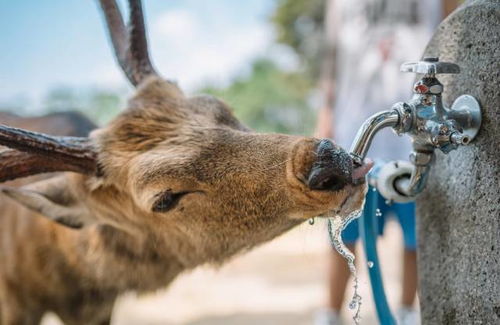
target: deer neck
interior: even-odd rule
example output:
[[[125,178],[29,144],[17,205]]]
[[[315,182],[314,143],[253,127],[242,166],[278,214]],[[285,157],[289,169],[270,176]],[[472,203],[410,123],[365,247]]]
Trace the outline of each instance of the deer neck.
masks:
[[[79,237],[77,248],[79,258],[87,277],[92,279],[100,286],[116,290],[120,292],[127,290],[142,291],[151,291],[168,285],[185,268],[172,251],[162,242],[142,236],[134,236],[112,226],[100,225],[82,231]]]
[[[270,219],[253,220],[248,226],[254,229],[253,235],[249,237],[235,231],[230,224],[218,225],[216,230],[208,228],[198,232],[194,228],[186,229],[175,228],[170,232],[164,234],[159,238],[151,234],[134,235],[111,226],[101,225],[82,230],[79,247],[81,259],[85,264],[84,268],[88,274],[104,287],[114,288],[120,292],[128,290],[145,291],[155,290],[166,286],[178,275],[183,271],[207,263],[219,264],[240,252],[272,239],[299,224],[300,220],[287,219],[279,223],[271,222]],[[212,236],[217,229],[219,236]]]

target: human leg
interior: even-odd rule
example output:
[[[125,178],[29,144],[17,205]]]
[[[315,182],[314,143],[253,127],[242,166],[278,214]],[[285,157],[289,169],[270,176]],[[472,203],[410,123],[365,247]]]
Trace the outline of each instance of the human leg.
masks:
[[[416,250],[410,250],[405,248],[403,255],[403,279],[402,284],[401,305],[409,307],[413,306],[416,297],[417,289],[417,275]]]
[[[411,203],[401,204],[395,204],[395,210],[403,232],[404,245],[403,260],[403,276],[401,300],[402,306],[410,307],[413,306],[416,297],[417,287],[417,273],[416,250],[416,237],[415,214],[415,205],[412,201]]]

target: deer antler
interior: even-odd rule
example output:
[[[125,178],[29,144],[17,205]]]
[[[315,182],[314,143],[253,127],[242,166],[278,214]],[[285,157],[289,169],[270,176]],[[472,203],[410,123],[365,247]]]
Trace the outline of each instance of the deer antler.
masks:
[[[136,87],[146,77],[152,75],[158,75],[153,66],[149,57],[147,41],[141,2],[140,0],[129,0],[130,17],[127,31],[120,10],[115,0],[99,0],[103,10],[109,33],[118,62],[124,72],[131,83]]]
[[[10,127],[0,124],[0,144],[13,149],[0,150],[0,182],[45,172],[70,171],[86,174],[97,174],[97,154],[88,138],[62,137],[57,137]],[[141,0],[129,0],[130,14],[128,29],[126,28],[119,8],[115,0],[100,0],[115,53],[119,64],[132,84],[136,86],[148,76],[158,75],[151,63],[149,56]]]
[[[17,150],[7,149],[0,152],[0,182],[45,172],[66,171],[71,171],[86,174],[95,174],[97,170],[96,152],[88,138],[66,137],[57,137],[6,126],[0,124],[0,144]]]

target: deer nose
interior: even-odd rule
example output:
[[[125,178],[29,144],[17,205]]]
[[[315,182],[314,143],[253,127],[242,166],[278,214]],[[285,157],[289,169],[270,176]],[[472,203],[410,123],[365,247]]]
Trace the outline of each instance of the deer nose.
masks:
[[[332,142],[326,139],[322,139],[316,149],[316,160],[312,166],[307,179],[307,183],[308,187],[314,190],[337,190],[341,189],[347,185],[352,183],[353,163],[351,156],[345,151],[339,147],[335,146]]]

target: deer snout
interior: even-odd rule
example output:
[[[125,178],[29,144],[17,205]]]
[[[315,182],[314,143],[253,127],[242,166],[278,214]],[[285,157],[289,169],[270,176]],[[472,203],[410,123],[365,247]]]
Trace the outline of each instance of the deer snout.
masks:
[[[349,184],[353,184],[353,161],[350,155],[343,149],[334,145],[331,141],[324,139],[319,142],[316,151],[316,159],[312,165],[306,183],[308,187],[314,190],[339,190]]]

